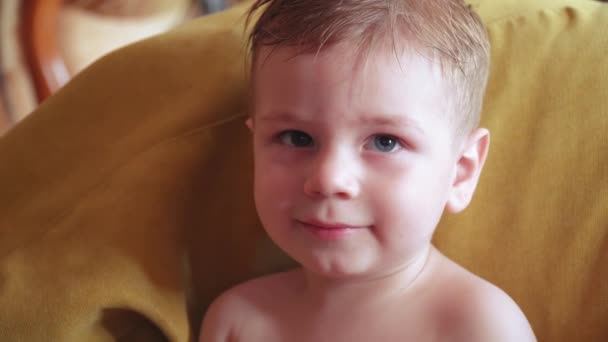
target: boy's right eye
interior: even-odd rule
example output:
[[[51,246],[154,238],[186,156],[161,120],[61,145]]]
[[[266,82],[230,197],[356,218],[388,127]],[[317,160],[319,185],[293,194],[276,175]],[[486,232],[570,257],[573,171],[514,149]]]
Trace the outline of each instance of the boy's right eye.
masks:
[[[279,140],[284,144],[289,146],[301,148],[305,147],[309,147],[313,145],[313,140],[311,136],[301,131],[293,130],[282,131],[278,136]]]

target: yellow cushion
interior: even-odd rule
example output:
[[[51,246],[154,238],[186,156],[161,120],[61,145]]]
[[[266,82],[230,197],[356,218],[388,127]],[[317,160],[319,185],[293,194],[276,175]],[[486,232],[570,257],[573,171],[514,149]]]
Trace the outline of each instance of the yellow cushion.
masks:
[[[87,69],[0,140],[0,341],[113,341],[188,341],[196,336],[205,306],[223,289],[246,278],[286,267],[292,263],[272,246],[259,227],[252,202],[250,141],[245,125],[245,87],[241,6],[224,13],[196,20],[176,30],[115,52]],[[608,261],[608,143],[605,136],[608,126],[608,61],[604,57],[608,41],[608,6],[586,0],[524,1],[471,0],[488,25],[493,47],[493,66],[483,119],[492,132],[491,152],[474,201],[464,214],[446,217],[435,239],[439,247],[454,259],[508,291],[523,308],[541,341],[608,341],[608,277],[602,273]]]
[[[550,7],[515,17],[499,19],[487,24],[493,46],[493,65],[484,107],[483,125],[489,128],[492,139],[488,160],[472,205],[461,215],[446,217],[436,235],[436,242],[439,248],[469,268],[500,286],[516,299],[530,320],[541,341],[608,341],[608,181],[608,58],[608,35],[601,32],[608,32],[608,5],[581,1],[566,7]]]

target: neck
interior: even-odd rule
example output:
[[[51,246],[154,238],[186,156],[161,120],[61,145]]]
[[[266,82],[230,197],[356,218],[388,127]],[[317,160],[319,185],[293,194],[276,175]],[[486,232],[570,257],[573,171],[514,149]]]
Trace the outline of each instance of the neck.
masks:
[[[305,281],[307,294],[307,301],[320,310],[327,310],[357,306],[364,306],[389,303],[398,298],[402,298],[412,290],[412,286],[418,280],[425,269],[429,259],[434,252],[434,248],[430,246],[417,254],[408,264],[381,274],[363,277],[329,278],[304,270]]]

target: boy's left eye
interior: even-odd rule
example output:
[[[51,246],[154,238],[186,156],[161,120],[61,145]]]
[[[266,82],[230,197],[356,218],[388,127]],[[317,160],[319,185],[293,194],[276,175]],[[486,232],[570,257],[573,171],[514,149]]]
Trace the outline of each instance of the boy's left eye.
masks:
[[[367,144],[366,148],[374,150],[385,153],[395,152],[403,147],[398,138],[395,137],[395,136],[383,134],[381,135],[377,135],[373,136],[369,143]]]

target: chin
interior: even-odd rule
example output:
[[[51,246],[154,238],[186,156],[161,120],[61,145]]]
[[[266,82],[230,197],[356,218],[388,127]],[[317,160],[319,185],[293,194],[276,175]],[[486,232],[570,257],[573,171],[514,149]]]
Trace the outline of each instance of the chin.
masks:
[[[372,267],[371,263],[360,260],[339,260],[343,258],[329,258],[331,257],[313,258],[308,257],[307,260],[303,260],[296,258],[300,263],[304,269],[318,276],[330,279],[338,279],[357,278],[363,276],[368,275],[373,267]]]

